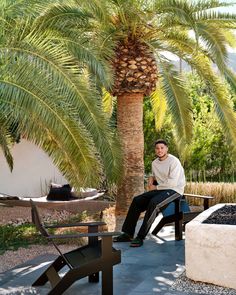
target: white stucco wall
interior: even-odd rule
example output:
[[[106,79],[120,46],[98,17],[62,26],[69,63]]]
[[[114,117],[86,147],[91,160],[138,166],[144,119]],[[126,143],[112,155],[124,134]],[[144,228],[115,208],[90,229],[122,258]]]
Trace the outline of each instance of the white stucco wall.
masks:
[[[59,183],[64,184],[68,182],[66,180],[59,171],[54,165],[49,157],[39,148],[33,144],[25,140],[21,140],[21,142],[15,145],[12,150],[12,154],[14,159],[14,167],[12,173],[8,166],[4,156],[0,149],[0,193],[18,196],[28,196],[37,197],[45,195],[48,191],[48,188],[51,182]]]

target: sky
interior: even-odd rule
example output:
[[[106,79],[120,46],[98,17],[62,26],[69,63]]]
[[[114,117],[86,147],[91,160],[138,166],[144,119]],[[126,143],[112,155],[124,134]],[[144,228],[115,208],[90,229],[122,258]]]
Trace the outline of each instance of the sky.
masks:
[[[232,4],[234,5],[223,8],[218,9],[223,12],[224,12],[228,13],[227,12],[236,14],[236,4]],[[236,3],[236,0],[225,0],[225,2],[232,3]],[[236,51],[235,49],[229,48],[228,51],[231,52],[235,53]]]
[[[226,8],[221,8],[221,11],[224,12],[236,13],[236,4],[233,5]],[[230,3],[236,2],[235,0],[226,0],[228,1],[224,1]]]

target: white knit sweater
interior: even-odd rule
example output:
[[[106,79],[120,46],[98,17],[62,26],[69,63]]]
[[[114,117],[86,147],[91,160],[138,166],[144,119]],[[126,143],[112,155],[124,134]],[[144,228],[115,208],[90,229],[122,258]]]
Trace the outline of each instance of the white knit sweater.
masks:
[[[177,192],[182,195],[184,192],[184,188],[186,183],[185,180],[184,170],[178,158],[170,154],[169,153],[167,157],[165,160],[161,161],[157,158],[152,163],[152,171],[153,175],[158,183],[157,188],[159,190],[171,189]]]

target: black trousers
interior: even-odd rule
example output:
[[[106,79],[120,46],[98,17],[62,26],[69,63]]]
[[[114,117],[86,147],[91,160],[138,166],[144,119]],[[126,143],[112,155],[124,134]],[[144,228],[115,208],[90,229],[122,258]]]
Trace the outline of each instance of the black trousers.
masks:
[[[132,236],[134,235],[136,225],[138,220],[141,213],[142,212],[146,211],[143,222],[137,236],[144,239],[149,231],[151,226],[154,221],[160,210],[157,207],[158,204],[167,199],[174,194],[182,196],[173,190],[155,190],[146,192],[133,198],[133,200],[128,211],[126,218],[122,227],[122,231]]]

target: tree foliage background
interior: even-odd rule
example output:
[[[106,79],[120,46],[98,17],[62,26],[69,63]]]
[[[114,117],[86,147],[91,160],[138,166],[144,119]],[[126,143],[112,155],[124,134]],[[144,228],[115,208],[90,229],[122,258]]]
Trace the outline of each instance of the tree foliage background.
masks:
[[[169,144],[169,152],[181,158],[185,168],[187,179],[191,181],[235,181],[235,155],[216,115],[214,109],[213,101],[207,86],[196,74],[190,73],[185,73],[185,77],[188,87],[188,93],[191,98],[193,109],[194,126],[193,127],[193,137],[189,146],[184,150],[182,146],[178,146],[178,142],[173,131],[174,130],[170,115],[167,112],[163,126],[158,132],[155,127],[155,121],[149,99],[145,101],[144,110],[145,156],[145,170],[146,174],[150,173],[151,162],[154,158],[154,143],[157,138],[165,138]],[[236,97],[232,90],[228,87],[228,95],[235,110]]]

